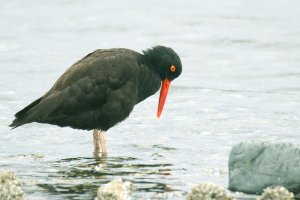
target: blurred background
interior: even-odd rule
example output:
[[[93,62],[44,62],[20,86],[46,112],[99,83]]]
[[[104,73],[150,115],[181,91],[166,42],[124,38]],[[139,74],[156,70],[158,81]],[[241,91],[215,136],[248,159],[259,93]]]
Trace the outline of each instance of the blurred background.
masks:
[[[300,11],[300,2],[296,0],[274,0],[254,1],[236,0],[220,1],[166,0],[139,1],[135,0],[121,1],[100,1],[66,0],[38,1],[30,0],[18,1],[14,0],[6,1],[1,0],[0,6],[0,170],[12,170],[24,183],[23,188],[28,199],[93,199],[99,186],[118,177],[134,182],[133,199],[183,199],[193,185],[204,182],[214,182],[227,187],[228,177],[227,161],[231,147],[238,142],[250,140],[297,143],[300,139]],[[61,74],[75,62],[96,49],[121,47],[135,50],[139,52],[158,44],[172,47],[180,55],[183,66],[183,74],[172,84],[162,117],[158,120],[156,116],[158,93],[138,105],[127,120],[108,131],[108,160],[94,159],[91,132],[34,123],[12,130],[8,128],[16,112],[48,91]]]

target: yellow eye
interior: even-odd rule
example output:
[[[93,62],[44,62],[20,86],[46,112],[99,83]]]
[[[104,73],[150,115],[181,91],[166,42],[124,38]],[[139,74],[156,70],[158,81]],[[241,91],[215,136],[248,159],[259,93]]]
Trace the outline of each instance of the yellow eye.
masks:
[[[175,72],[176,71],[176,67],[173,65],[171,65],[170,70],[171,72]]]

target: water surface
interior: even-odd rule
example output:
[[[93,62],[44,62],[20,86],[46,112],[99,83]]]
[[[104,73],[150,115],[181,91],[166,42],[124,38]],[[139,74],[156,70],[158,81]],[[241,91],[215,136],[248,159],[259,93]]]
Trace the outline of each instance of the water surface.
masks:
[[[123,1],[59,1],[39,2],[31,0],[19,1],[12,0],[0,2],[0,170],[13,170],[24,183],[25,196],[29,199],[93,199],[99,186],[118,177],[134,182],[133,199],[182,199],[193,185],[204,182],[214,182],[228,187],[228,155],[232,146],[239,142],[248,140],[298,143],[300,128],[300,23],[299,0],[284,0],[246,1],[236,0],[222,1],[148,1],[143,2],[135,0]],[[93,156],[93,145],[91,132],[34,123],[12,130],[8,128],[16,112],[46,92],[60,75],[73,63],[95,49],[102,48],[123,47],[140,51],[157,44],[171,46],[182,58],[183,74],[173,82],[161,119],[156,118],[158,93],[137,105],[128,119],[108,131],[108,159],[104,160]]]

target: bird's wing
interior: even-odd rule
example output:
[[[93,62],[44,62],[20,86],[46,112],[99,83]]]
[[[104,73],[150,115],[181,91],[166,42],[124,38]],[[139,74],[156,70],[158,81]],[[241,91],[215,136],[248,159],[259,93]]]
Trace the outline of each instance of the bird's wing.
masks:
[[[74,121],[85,120],[96,118],[101,114],[105,118],[119,115],[121,119],[116,119],[119,121],[123,120],[124,116],[127,117],[135,104],[137,100],[136,84],[138,80],[139,66],[136,59],[139,54],[129,50],[121,49],[109,50],[111,51],[98,50],[90,54],[70,67],[57,81],[51,89],[41,98],[37,104],[22,114],[19,118],[23,118],[24,123],[34,122],[32,121],[51,123],[63,126],[65,121],[66,126]]]

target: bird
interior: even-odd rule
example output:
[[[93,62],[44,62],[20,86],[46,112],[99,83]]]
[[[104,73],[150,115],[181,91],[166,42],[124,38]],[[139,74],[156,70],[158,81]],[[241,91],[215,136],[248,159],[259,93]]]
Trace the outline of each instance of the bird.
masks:
[[[25,124],[34,122],[43,123],[83,130],[93,130],[94,153],[98,153],[101,145],[102,156],[107,156],[106,134],[107,130],[127,118],[133,110],[134,106],[154,94],[161,88],[159,98],[157,112],[158,119],[162,112],[171,82],[181,74],[182,70],[182,64],[179,56],[172,48],[160,45],[157,45],[142,51],[142,53],[132,50],[124,48],[98,49],[87,55],[78,61],[65,71],[55,83],[49,91],[15,114],[15,118],[9,126],[13,129]]]

